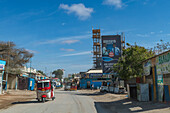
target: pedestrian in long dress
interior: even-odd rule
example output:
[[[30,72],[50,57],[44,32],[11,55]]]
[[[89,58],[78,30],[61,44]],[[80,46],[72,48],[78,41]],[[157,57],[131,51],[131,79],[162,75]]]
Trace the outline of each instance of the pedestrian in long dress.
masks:
[[[92,86],[92,91],[94,88],[94,84],[92,84],[91,88]]]

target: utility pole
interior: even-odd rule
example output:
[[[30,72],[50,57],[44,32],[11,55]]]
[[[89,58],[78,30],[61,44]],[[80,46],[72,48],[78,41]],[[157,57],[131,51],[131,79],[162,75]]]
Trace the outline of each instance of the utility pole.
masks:
[[[45,67],[45,74],[47,77],[46,69],[47,71],[47,67]]]
[[[50,72],[50,79],[52,79],[52,72]]]
[[[30,61],[30,76],[32,79],[31,74],[31,58]]]

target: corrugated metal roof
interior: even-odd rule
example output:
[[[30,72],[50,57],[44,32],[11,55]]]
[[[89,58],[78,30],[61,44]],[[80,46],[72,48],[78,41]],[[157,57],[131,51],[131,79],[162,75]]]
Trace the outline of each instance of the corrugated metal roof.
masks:
[[[90,70],[86,73],[103,73],[103,71],[101,70]]]
[[[145,62],[151,59],[162,55],[170,52],[170,50],[169,50],[167,51],[166,51],[162,53],[149,58],[143,61],[144,62]]]

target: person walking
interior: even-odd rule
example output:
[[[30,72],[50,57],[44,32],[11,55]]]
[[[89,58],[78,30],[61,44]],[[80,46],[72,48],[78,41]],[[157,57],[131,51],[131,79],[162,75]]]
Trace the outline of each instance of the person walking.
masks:
[[[91,90],[95,89],[94,88],[94,84],[91,85]]]

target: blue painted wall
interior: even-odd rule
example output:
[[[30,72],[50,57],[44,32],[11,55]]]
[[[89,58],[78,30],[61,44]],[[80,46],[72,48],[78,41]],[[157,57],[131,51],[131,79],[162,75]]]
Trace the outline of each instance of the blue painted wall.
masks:
[[[87,81],[85,79],[81,79],[80,82],[80,88],[87,88]]]
[[[164,91],[165,97],[165,101],[168,102],[170,101],[170,97],[168,85],[164,85]]]
[[[35,79],[31,78],[28,78],[28,90],[29,90],[33,91],[34,89],[35,83]],[[32,86],[30,86],[31,84],[31,80],[32,82]]]
[[[154,95],[153,84],[151,84],[151,98],[152,96],[151,100],[154,101]]]
[[[155,69],[154,68],[155,72],[155,79],[156,91],[156,99],[158,102],[158,88],[157,77],[158,77],[157,72],[156,66],[154,67]]]
[[[94,88],[100,87],[98,88],[100,88],[102,84],[102,82],[92,82],[91,80],[91,85],[94,84]]]
[[[94,88],[100,87],[98,88],[100,88],[102,84],[102,82],[93,82],[93,80],[97,80],[97,78],[84,78],[80,80],[80,88],[87,88],[87,82],[90,81],[90,88],[92,84],[94,84]]]

